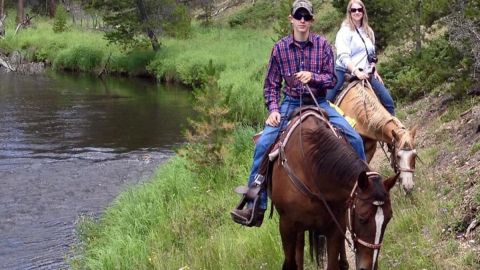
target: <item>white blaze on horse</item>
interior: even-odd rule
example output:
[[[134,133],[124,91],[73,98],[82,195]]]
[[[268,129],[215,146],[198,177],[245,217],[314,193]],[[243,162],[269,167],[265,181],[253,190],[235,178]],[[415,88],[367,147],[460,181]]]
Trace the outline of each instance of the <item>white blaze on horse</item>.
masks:
[[[376,149],[377,141],[386,143],[393,146],[391,158],[391,164],[394,170],[400,173],[399,179],[404,190],[408,193],[412,191],[414,187],[414,181],[415,163],[417,155],[414,139],[417,128],[407,129],[397,118],[392,116],[382,105],[373,91],[368,81],[354,81],[348,85],[346,89],[338,97],[335,104],[342,109],[346,116],[350,117],[356,121],[355,128],[363,138],[368,163],[374,156]]]

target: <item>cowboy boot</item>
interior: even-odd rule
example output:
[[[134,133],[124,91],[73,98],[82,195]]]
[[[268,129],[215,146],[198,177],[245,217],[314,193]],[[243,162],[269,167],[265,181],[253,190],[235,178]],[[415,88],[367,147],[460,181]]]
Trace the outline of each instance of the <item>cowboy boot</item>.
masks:
[[[252,186],[247,188],[243,186],[235,188],[235,192],[243,195],[237,207],[230,212],[232,218],[234,222],[244,225],[249,226],[255,226],[259,227],[262,223],[265,210],[259,207],[260,203],[261,190],[264,188],[264,175],[257,174],[254,181]],[[245,205],[247,207],[244,209]]]
[[[247,208],[245,209],[234,209],[231,213],[232,219],[239,224],[251,227],[254,226],[260,227],[263,222],[264,215],[265,209],[262,209],[258,208],[254,210],[253,208]]]

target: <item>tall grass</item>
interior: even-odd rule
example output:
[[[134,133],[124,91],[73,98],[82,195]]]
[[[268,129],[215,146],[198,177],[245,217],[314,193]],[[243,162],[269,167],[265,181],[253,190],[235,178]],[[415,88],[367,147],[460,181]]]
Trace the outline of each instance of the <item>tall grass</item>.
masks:
[[[115,45],[109,44],[107,40],[103,38],[103,33],[98,31],[90,31],[70,26],[67,31],[55,33],[52,27],[52,21],[45,18],[35,18],[34,26],[26,29],[21,29],[15,36],[15,24],[10,17],[7,24],[6,36],[4,40],[0,40],[0,48],[7,52],[12,52],[18,49],[29,61],[44,62],[51,63],[55,69],[64,70],[68,70],[99,73],[97,72],[105,68],[106,72],[127,74],[131,75],[146,74],[146,67],[154,57],[154,53],[147,50],[147,48],[138,48],[132,52],[125,52]]]
[[[207,76],[204,71],[211,59],[216,69],[220,71],[218,83],[224,95],[232,113],[232,118],[236,121],[246,123],[263,123],[265,115],[263,108],[263,78],[273,42],[268,32],[261,32],[245,29],[201,28],[196,28],[193,37],[187,40],[177,40],[169,39],[164,41],[165,46],[150,64],[149,69],[160,79],[174,79],[188,85],[199,86],[205,81]]]
[[[236,130],[234,142],[229,149],[226,165],[218,170],[207,172],[208,178],[199,178],[186,169],[185,160],[177,157],[161,168],[152,181],[129,191],[113,203],[99,223],[85,223],[82,230],[85,247],[84,258],[72,264],[80,269],[184,269],[280,269],[283,256],[278,229],[278,215],[266,220],[261,228],[246,228],[231,222],[228,212],[239,200],[231,190],[235,186],[245,184],[251,160],[252,143],[250,137],[255,130],[247,127],[240,127]],[[472,251],[459,256],[460,246],[454,239],[453,232],[446,229],[458,218],[455,207],[459,202],[461,193],[446,189],[442,184],[443,179],[451,174],[439,175],[429,170],[440,153],[437,148],[425,148],[419,152],[425,164],[417,167],[416,188],[412,197],[406,197],[399,185],[392,190],[394,217],[388,226],[380,256],[380,269],[478,269],[479,262]],[[382,166],[382,172],[391,175],[391,170],[385,162]],[[307,260],[307,269],[315,269],[314,264]],[[459,175],[452,183],[459,181],[463,177]],[[450,196],[449,200],[439,200],[444,196]]]

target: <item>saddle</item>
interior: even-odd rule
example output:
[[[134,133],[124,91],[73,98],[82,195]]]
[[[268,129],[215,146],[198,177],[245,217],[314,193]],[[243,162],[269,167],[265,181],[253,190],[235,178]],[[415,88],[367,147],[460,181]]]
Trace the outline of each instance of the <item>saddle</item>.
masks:
[[[260,226],[263,220],[263,210],[259,209],[260,195],[260,191],[266,188],[270,193],[271,189],[271,170],[273,163],[281,153],[283,151],[283,147],[288,141],[295,128],[299,126],[306,118],[312,116],[322,120],[338,135],[335,129],[331,125],[328,120],[328,115],[325,110],[322,109],[315,106],[305,106],[297,109],[288,117],[289,121],[286,127],[281,131],[279,136],[271,146],[264,156],[254,181],[251,187],[241,186],[237,187],[234,191],[243,196],[233,212],[231,212],[232,219],[237,223],[251,227],[252,226]],[[248,219],[244,216],[238,215],[238,212],[243,210],[247,203],[251,203],[253,204],[251,216]],[[254,135],[254,141],[258,140],[261,134],[262,133]],[[270,217],[273,215],[273,208],[272,206]]]

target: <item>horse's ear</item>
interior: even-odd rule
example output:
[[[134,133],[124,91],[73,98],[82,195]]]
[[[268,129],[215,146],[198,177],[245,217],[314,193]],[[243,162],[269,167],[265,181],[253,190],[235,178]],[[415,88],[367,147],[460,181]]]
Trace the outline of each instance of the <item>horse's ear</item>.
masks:
[[[362,190],[366,190],[368,188],[369,184],[369,181],[366,170],[365,172],[364,170],[363,172],[361,172],[359,176],[357,182],[358,180],[358,187]]]
[[[390,177],[384,181],[384,185],[387,191],[391,191],[390,190],[395,184],[400,174],[401,173],[397,173],[397,174],[391,177]]]

